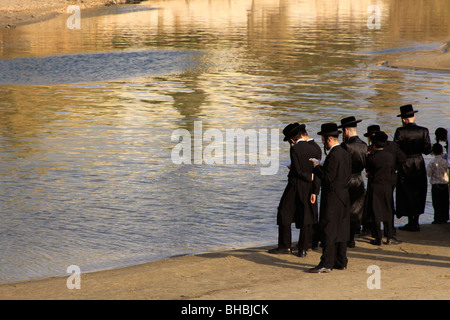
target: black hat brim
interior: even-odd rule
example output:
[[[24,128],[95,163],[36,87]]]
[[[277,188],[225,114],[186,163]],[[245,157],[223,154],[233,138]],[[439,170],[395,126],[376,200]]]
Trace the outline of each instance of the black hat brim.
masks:
[[[409,111],[406,113],[400,114],[396,116],[398,117],[407,118],[411,117],[416,113],[419,111],[415,110],[413,111]]]
[[[318,135],[325,136],[335,136],[340,134],[343,132],[340,130],[336,130],[338,131],[323,132],[321,131],[317,133]]]
[[[292,128],[284,138],[283,141],[287,141],[293,137],[299,132],[302,127],[304,128],[306,126],[303,124],[299,124]]]
[[[355,121],[350,121],[344,124],[339,125],[338,128],[342,128],[351,127],[353,125],[358,123],[362,121],[363,120],[353,120]]]

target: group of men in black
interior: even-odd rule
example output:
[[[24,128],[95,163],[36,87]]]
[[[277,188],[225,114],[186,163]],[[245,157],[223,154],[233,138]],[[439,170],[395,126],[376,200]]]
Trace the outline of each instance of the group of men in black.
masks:
[[[304,124],[294,123],[288,125],[283,129],[284,141],[291,143],[288,182],[280,201],[277,216],[279,231],[277,248],[270,249],[268,253],[292,253],[291,226],[293,222],[300,231],[298,246],[298,255],[302,257],[306,256],[307,250],[322,247],[322,254],[319,265],[309,270],[314,273],[329,272],[334,269],[347,269],[347,248],[355,246],[355,235],[362,233],[370,233],[374,239],[370,243],[381,246],[383,234],[381,227],[382,222],[386,240],[385,244],[397,244],[401,242],[395,238],[394,213],[397,217],[408,216],[408,223],[399,229],[410,231],[419,231],[419,215],[424,212],[427,188],[427,180],[425,164],[422,154],[428,154],[432,151],[428,129],[415,124],[415,111],[411,105],[400,106],[403,126],[396,129],[394,141],[388,141],[388,137],[377,124],[369,126],[364,136],[368,138],[369,145],[357,136],[357,123],[362,122],[353,116],[342,119],[339,126],[335,123],[326,123],[321,125],[320,135],[324,146],[325,160],[321,165],[322,150],[314,140],[309,138]],[[362,175],[362,170],[366,170],[367,190]],[[339,144],[339,136],[342,132],[344,141]],[[394,191],[396,187],[396,199],[394,207]],[[317,200],[320,191],[320,208]]]

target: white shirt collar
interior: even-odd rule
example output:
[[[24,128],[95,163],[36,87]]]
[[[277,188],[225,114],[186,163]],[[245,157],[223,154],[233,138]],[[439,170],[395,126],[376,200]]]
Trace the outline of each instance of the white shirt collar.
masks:
[[[339,143],[336,143],[336,144],[330,147],[329,152],[335,147],[339,145]]]

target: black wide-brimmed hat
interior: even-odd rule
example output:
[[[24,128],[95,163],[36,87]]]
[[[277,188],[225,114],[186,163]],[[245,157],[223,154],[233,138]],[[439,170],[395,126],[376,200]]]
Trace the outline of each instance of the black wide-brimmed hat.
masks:
[[[338,135],[343,132],[339,130],[338,131],[338,127],[336,123],[326,123],[321,125],[321,131],[317,133],[318,135],[329,136],[334,136]]]
[[[381,148],[385,147],[388,137],[386,133],[382,131],[376,131],[371,138],[373,144],[375,144],[375,146]]]
[[[292,124],[288,124],[283,130],[284,137],[283,141],[287,141],[297,135],[301,128],[305,128],[305,126],[304,124],[294,123],[290,123]]]
[[[354,127],[358,126],[357,125],[357,123],[361,122],[363,120],[355,120],[357,119],[353,116],[348,116],[350,117],[343,118],[341,121],[341,125],[337,127],[339,128]]]
[[[365,137],[369,137],[370,136],[376,132],[380,131],[380,126],[378,125],[371,125],[367,127],[367,133],[364,134]]]
[[[406,105],[404,105],[400,107],[400,111],[401,113],[396,117],[407,118],[414,116],[414,113],[417,113],[418,111],[413,110],[413,106],[410,104]]]

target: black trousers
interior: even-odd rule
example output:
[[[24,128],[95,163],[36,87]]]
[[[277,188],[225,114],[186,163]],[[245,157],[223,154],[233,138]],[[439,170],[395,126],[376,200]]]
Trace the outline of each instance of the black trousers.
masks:
[[[393,221],[391,220],[387,221],[383,221],[384,231],[385,234],[388,239],[393,238]],[[379,221],[377,222],[375,222],[373,226],[372,234],[374,238],[382,239],[383,234],[381,230],[381,222]]]
[[[325,242],[323,245],[323,250],[319,266],[332,269],[336,268],[340,269],[341,268],[347,267],[348,260],[346,255],[347,249],[347,242],[339,242],[328,244]]]
[[[298,250],[307,250],[314,247],[318,246],[318,224],[312,225],[311,223],[310,225],[306,225],[300,229],[299,239],[298,244]],[[291,248],[292,244],[292,237],[291,224],[287,225],[279,225],[278,243],[278,247],[282,249],[286,249]]]
[[[300,234],[299,236],[298,249],[301,250],[305,250],[305,251],[313,247],[313,243],[315,231],[314,225],[311,224],[303,226],[300,230]]]
[[[292,244],[292,237],[291,224],[287,224],[289,225],[279,225],[278,228],[279,233],[278,236],[278,247],[281,249],[287,249],[291,248]]]
[[[446,223],[449,219],[449,188],[448,184],[433,184],[431,192],[432,192],[432,202],[434,210],[434,222],[439,223]]]

